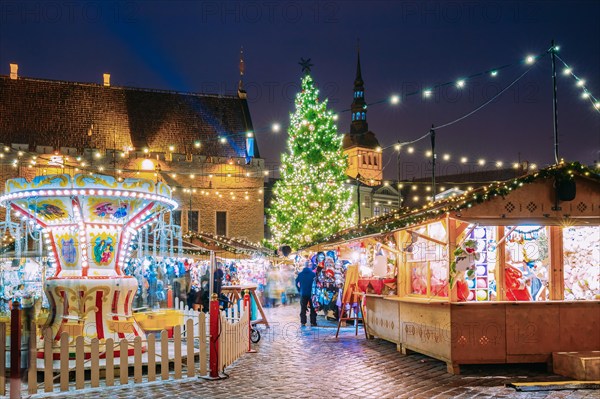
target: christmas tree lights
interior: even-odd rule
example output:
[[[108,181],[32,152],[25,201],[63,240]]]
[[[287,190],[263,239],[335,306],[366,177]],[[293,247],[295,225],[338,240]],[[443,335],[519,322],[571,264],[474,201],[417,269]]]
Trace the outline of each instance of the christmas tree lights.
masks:
[[[292,114],[288,134],[288,152],[282,155],[281,178],[274,186],[272,203],[268,213],[274,241],[278,244],[285,244],[298,248],[352,225],[354,220],[354,206],[351,200],[351,191],[342,184],[346,177],[347,158],[342,151],[342,136],[338,134],[333,112],[327,110],[327,100],[319,102],[319,94],[310,75],[306,74],[302,80],[302,90],[295,99],[296,111]]]

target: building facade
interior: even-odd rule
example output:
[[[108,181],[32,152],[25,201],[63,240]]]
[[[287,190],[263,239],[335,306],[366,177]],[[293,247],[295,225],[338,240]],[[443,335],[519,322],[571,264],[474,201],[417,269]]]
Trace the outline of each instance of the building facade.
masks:
[[[174,223],[181,225],[183,231],[199,231],[256,241],[263,239],[264,198],[263,181],[264,161],[260,156],[245,94],[240,86],[239,95],[227,96],[111,86],[109,75],[105,74],[103,84],[68,82],[18,77],[17,68],[13,63],[10,76],[0,76],[0,181],[15,177],[33,178],[38,175],[61,173],[95,173],[112,175],[119,179],[130,177],[143,177],[164,182],[174,188],[174,196],[180,207],[172,215]]]

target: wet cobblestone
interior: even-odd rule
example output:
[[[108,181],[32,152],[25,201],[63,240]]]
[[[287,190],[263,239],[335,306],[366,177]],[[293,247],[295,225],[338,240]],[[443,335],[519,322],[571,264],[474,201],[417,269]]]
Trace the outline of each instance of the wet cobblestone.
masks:
[[[316,328],[301,328],[297,320],[298,306],[292,306],[266,310],[273,327],[262,331],[262,339],[256,347],[257,354],[247,354],[226,370],[229,378],[217,381],[206,381],[199,378],[97,389],[60,397],[99,399],[108,398],[126,399],[133,398],[329,398],[333,397],[354,398],[454,398],[585,399],[600,398],[600,391],[586,390],[570,391],[518,392],[504,385],[517,381],[533,381],[561,379],[546,372],[544,366],[530,365],[483,365],[461,367],[461,375],[456,376],[446,373],[445,363],[417,354],[402,356],[396,349],[396,345],[379,339],[366,340],[361,328],[356,338],[353,328],[344,328],[339,340],[335,339],[334,323],[319,320],[323,326]]]

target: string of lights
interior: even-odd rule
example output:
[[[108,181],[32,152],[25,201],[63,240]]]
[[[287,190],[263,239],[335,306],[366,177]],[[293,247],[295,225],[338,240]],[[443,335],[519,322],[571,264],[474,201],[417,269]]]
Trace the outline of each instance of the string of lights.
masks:
[[[582,92],[581,97],[586,100],[590,101],[596,112],[600,113],[600,102],[597,97],[593,95],[586,85],[586,81],[582,78],[577,75],[573,72],[573,68],[568,64],[559,56],[555,54],[555,56],[564,66],[563,75],[567,76],[571,76],[575,81],[577,87],[581,88]]]

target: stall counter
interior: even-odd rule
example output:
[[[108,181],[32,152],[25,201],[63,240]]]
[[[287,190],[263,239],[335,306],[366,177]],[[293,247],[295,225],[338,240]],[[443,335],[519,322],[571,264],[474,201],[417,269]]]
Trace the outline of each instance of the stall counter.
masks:
[[[366,294],[366,307],[367,330],[369,334],[395,343],[404,355],[412,351],[424,354],[446,362],[449,372],[458,374],[460,364],[517,363],[551,362],[552,352],[600,350],[600,301],[495,302],[481,303],[448,302],[438,300]]]

